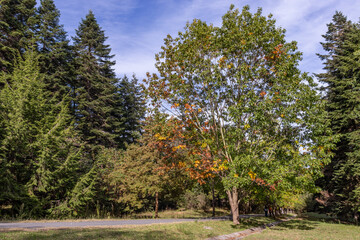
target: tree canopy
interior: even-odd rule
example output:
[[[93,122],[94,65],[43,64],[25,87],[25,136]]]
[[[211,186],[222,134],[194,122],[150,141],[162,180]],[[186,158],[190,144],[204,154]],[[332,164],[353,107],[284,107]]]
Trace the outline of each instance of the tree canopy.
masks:
[[[234,223],[238,223],[238,192],[250,185],[262,186],[272,190],[281,189],[300,192],[311,185],[313,177],[318,176],[322,165],[327,163],[327,149],[332,146],[322,134],[327,131],[326,123],[322,121],[323,113],[321,100],[316,91],[316,85],[312,78],[298,69],[298,64],[301,59],[301,53],[297,51],[296,42],[285,42],[285,30],[276,27],[274,18],[261,16],[261,8],[254,15],[246,5],[241,12],[232,6],[223,17],[222,26],[216,27],[196,19],[174,38],[168,34],[160,53],[156,55],[156,66],[160,74],[149,75],[147,82],[149,86],[147,91],[155,106],[164,103],[174,117],[182,124],[179,130],[183,133],[174,144],[175,148],[185,148],[192,157],[188,164],[191,168],[201,171],[206,167],[209,171],[205,178],[215,174],[220,176],[229,196]]]

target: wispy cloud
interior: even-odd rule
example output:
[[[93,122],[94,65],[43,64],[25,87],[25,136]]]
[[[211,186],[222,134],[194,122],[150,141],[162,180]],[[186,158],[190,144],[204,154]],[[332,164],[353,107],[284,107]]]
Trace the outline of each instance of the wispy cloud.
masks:
[[[111,46],[116,57],[117,64],[115,69],[118,75],[135,73],[140,78],[144,77],[147,71],[156,72],[154,56],[160,49],[167,34],[176,35],[178,31],[182,31],[187,21],[198,18],[216,25],[221,25],[221,16],[226,12],[233,1],[223,0],[154,0],[150,1],[132,0],[54,0],[62,15],[61,21],[72,36],[81,19],[85,17],[89,9],[93,10],[100,24],[109,38],[108,42]],[[251,7],[251,11],[256,11],[257,7],[262,7],[264,15],[272,13],[277,21],[277,25],[287,29],[287,41],[297,40],[300,51],[304,52],[301,69],[312,73],[321,71],[321,63],[314,53],[322,51],[319,43],[322,39],[321,35],[326,32],[326,24],[330,22],[332,17],[336,10],[341,11],[353,21],[357,21],[360,16],[360,1],[341,0],[343,1],[329,0],[247,0],[234,3],[236,7],[241,8],[248,3]]]
[[[134,10],[137,4],[136,0],[72,0],[55,0],[56,6],[60,9],[61,13],[61,22],[64,24],[70,35],[74,35],[75,30],[78,26],[80,22],[86,15],[91,9],[97,18],[101,26],[106,29],[118,28],[122,28],[125,21],[124,20],[129,13]]]

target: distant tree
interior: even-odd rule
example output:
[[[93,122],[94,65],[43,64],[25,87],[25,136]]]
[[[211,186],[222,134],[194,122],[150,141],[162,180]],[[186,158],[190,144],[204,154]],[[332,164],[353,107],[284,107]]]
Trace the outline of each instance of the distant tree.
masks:
[[[69,40],[67,40],[67,35],[59,21],[60,13],[56,7],[53,0],[41,0],[39,8],[37,10],[37,21],[35,31],[35,36],[40,54],[39,63],[41,72],[45,74],[45,79],[46,87],[57,100],[61,100],[66,94],[68,94],[73,86],[74,77],[73,64],[73,52],[69,45]]]
[[[142,128],[142,122],[145,116],[145,102],[142,90],[138,84],[136,77],[134,75],[131,81],[125,75],[119,82],[117,86],[118,90],[116,97],[118,98],[116,102],[120,104],[114,108],[115,113],[114,116],[120,119],[120,125],[115,126],[114,130],[117,136],[115,140],[118,144],[119,147],[124,149],[127,144],[136,143],[137,139],[141,136]]]
[[[25,50],[29,45],[29,40],[30,42],[33,35],[32,29],[34,29],[35,19],[35,10],[36,0],[1,0],[0,3],[0,71],[4,71],[11,72],[15,63],[17,60],[20,54],[23,54]]]
[[[97,162],[99,174],[98,182],[100,191],[96,194],[95,201],[99,201],[102,205],[101,210],[110,212],[114,215],[139,211],[153,207],[156,217],[158,214],[158,210],[165,207],[164,204],[169,204],[175,207],[181,195],[189,184],[189,179],[184,172],[179,169],[167,171],[169,169],[165,163],[162,153],[158,151],[158,141],[156,135],[157,122],[152,118],[147,118],[145,122],[142,136],[137,139],[137,143],[128,145],[126,149],[115,149],[103,148],[98,155]]]
[[[158,157],[155,149],[150,148],[148,145],[139,145],[131,144],[122,155],[114,164],[114,169],[109,176],[110,183],[116,192],[117,197],[116,201],[123,206],[124,212],[132,212],[144,209],[144,206],[149,205],[149,199],[156,199],[155,201],[158,202],[158,196],[162,186],[165,182],[163,178],[166,177],[159,174],[157,171],[160,166],[158,163]],[[152,205],[156,205],[154,201]]]
[[[327,101],[327,106],[328,118],[331,123],[333,133],[332,137],[336,143],[336,147],[331,162],[324,170],[324,177],[318,184],[326,190],[328,210],[336,213],[340,217],[359,219],[360,205],[360,162],[359,111],[360,101],[358,97],[360,86],[360,67],[359,63],[360,45],[360,25],[351,23],[341,12],[336,12],[331,23],[329,24],[327,33],[323,35],[325,42],[321,43],[326,54],[318,54],[323,61],[325,73],[317,75],[320,81],[325,83],[325,97]]]
[[[12,74],[2,73],[1,78],[4,87],[0,94],[1,112],[1,118],[5,120],[3,124],[4,137],[1,141],[0,158],[3,177],[0,178],[7,184],[1,185],[0,204],[11,204],[14,213],[21,213],[21,207],[26,217],[43,217],[50,212],[53,207],[60,203],[74,186],[78,178],[77,173],[79,154],[79,142],[75,132],[69,121],[68,104],[65,99],[55,105],[48,97],[44,82],[44,76],[39,72],[37,56],[31,49],[25,55],[25,61],[20,61],[19,65],[15,67]]]
[[[275,26],[275,20],[261,16],[260,8],[255,14],[250,13],[248,5],[240,12],[232,6],[224,16],[221,27],[215,27],[199,20],[187,24],[184,31],[174,38],[168,35],[160,53],[156,55],[156,66],[160,75],[149,75],[147,92],[155,104],[168,103],[162,106],[167,107],[179,123],[174,129],[179,132],[177,140],[172,142],[173,151],[186,151],[191,161],[180,161],[191,174],[202,183],[216,174],[220,177],[228,196],[234,224],[239,224],[239,193],[251,185],[260,185],[274,191],[278,188],[289,190],[295,188],[300,192],[313,187],[313,178],[320,174],[321,164],[327,163],[327,149],[332,146],[323,135],[326,131],[321,102],[316,90],[316,85],[312,79],[297,68],[302,54],[297,51],[296,42],[286,43],[284,30]],[[168,139],[167,135],[159,134],[157,139]]]

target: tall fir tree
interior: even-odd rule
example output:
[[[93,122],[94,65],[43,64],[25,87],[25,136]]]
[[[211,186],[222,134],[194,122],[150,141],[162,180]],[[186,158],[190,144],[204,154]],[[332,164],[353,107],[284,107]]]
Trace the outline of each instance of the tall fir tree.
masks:
[[[65,200],[75,186],[78,177],[77,173],[80,154],[79,143],[72,125],[69,121],[70,117],[67,104],[65,99],[57,104],[50,99],[44,83],[44,76],[40,73],[36,54],[32,50],[28,50],[23,61],[19,60],[19,65],[15,67],[12,74],[2,73],[0,80],[5,85],[0,94],[1,112],[1,118],[5,119],[4,130],[4,137],[1,141],[0,157],[1,179],[8,184],[1,185],[0,204],[11,204],[14,213],[21,213],[22,208],[26,217],[43,217],[47,214],[51,213],[52,209]]]
[[[319,55],[324,62],[326,72],[318,75],[319,80],[326,84],[326,94],[328,115],[333,133],[333,137],[337,142],[334,151],[334,155],[331,162],[324,170],[324,177],[320,183],[323,188],[329,192],[328,206],[328,210],[334,212],[340,217],[358,219],[360,211],[360,141],[359,133],[360,109],[360,101],[358,97],[360,89],[360,66],[359,62],[360,44],[360,25],[351,23],[341,12],[335,12],[332,23],[328,24],[328,32],[323,36],[325,41],[322,45],[327,54]]]
[[[131,80],[125,75],[120,81],[118,85],[117,103],[121,103],[116,109],[115,116],[121,120],[118,128],[116,128],[117,134],[116,141],[120,148],[126,148],[127,144],[135,143],[140,136],[142,132],[142,120],[144,120],[145,114],[145,102],[143,94],[141,89],[135,76],[133,76]]]
[[[60,12],[56,7],[53,0],[41,0],[40,5],[37,11],[37,21],[35,34],[40,55],[39,63],[41,72],[45,74],[45,81],[47,89],[54,95],[55,95],[57,100],[61,100],[71,89],[73,85],[73,53],[68,41],[67,35],[63,28],[63,26],[59,24]]]
[[[99,146],[112,147],[116,146],[115,137],[115,133],[113,128],[119,120],[112,116],[113,107],[116,106],[115,99],[115,95],[117,91],[116,85],[117,79],[112,68],[115,63],[112,59],[114,55],[110,55],[111,49],[105,42],[107,38],[95,18],[94,14],[90,11],[84,20],[83,19],[76,31],[76,35],[73,39],[76,53],[75,62],[76,62],[75,103],[75,115],[77,128],[88,145],[93,150]]]
[[[26,48],[29,44],[33,35],[33,31],[35,22],[35,10],[36,0],[1,0],[0,3],[0,71],[6,71],[11,72],[13,68],[14,64],[17,59],[19,54],[23,54]]]
[[[340,77],[339,66],[339,56],[343,54],[342,44],[346,37],[347,33],[351,27],[351,22],[340,12],[336,12],[331,23],[328,24],[328,32],[322,37],[326,40],[321,44],[326,54],[317,54],[323,62],[325,72],[323,73],[317,74],[318,79],[325,84],[322,89],[325,93],[325,97],[328,102],[327,107],[327,111],[331,120],[331,127],[335,132],[339,131],[339,126],[334,118],[343,116],[335,114],[335,110],[339,108],[335,102],[342,102],[338,99],[340,95],[336,86]],[[333,189],[331,180],[334,173],[334,166],[344,155],[346,144],[338,142],[335,152],[336,156],[332,158],[332,160],[324,169],[324,177],[319,180],[318,184],[325,189],[332,191]]]

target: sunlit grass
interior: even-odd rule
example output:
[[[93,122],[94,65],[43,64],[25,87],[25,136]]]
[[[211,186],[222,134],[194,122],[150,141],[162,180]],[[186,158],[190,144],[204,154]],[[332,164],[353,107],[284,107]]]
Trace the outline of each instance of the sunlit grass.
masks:
[[[197,239],[205,239],[211,237],[227,234],[240,231],[266,223],[274,221],[272,218],[259,217],[257,218],[242,219],[240,225],[233,225],[231,221],[197,221],[184,223],[168,224],[156,224],[145,226],[137,226],[117,228],[94,228],[53,230],[41,231],[22,231],[0,232],[0,239],[12,239],[16,240],[21,239],[27,240],[34,239],[49,239],[54,240],[65,239],[69,239],[73,240],[78,239],[157,239],[170,239],[186,239],[190,240]]]
[[[169,219],[174,218],[178,219],[179,218],[186,218],[197,219],[208,218],[212,217],[212,209],[207,209],[206,211],[202,210],[187,209],[179,209],[175,210],[169,210],[159,211],[159,218],[165,218]],[[60,221],[82,221],[87,220],[85,221],[109,220],[113,220],[136,219],[144,219],[144,218],[148,219],[155,218],[155,211],[149,211],[147,212],[137,213],[125,215],[121,217],[114,217],[98,218],[94,216],[91,216],[87,218],[63,219]],[[55,221],[59,221],[59,219],[54,219],[48,218],[50,219],[40,219],[36,220],[30,219],[6,219],[0,220],[0,222],[6,222],[10,221],[15,222],[24,222],[43,221],[48,222]],[[230,210],[221,208],[216,208],[215,216],[218,217],[226,216],[230,214]]]
[[[183,209],[180,209],[176,210],[169,210],[159,211],[159,218],[196,218],[194,219],[207,218],[212,217],[212,209],[207,209],[206,211],[202,210],[197,210],[187,209],[189,210]],[[133,214],[135,215],[130,215],[129,218],[151,218],[155,217],[155,212],[143,212],[145,213]],[[216,208],[215,212],[215,216],[218,217],[225,216],[230,214],[230,210],[226,209]]]
[[[360,239],[360,226],[355,226],[355,225],[339,223],[338,221],[333,218],[323,214],[310,213],[305,215],[301,218],[299,218],[283,223],[259,233],[247,237],[244,239],[276,239],[294,239],[301,240],[310,239],[317,240],[330,239],[355,240]]]

